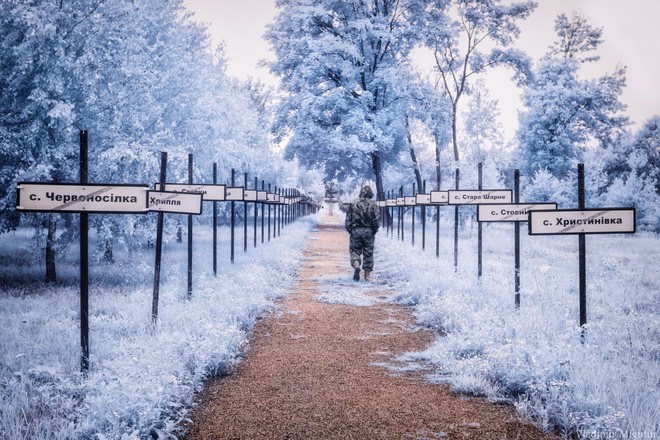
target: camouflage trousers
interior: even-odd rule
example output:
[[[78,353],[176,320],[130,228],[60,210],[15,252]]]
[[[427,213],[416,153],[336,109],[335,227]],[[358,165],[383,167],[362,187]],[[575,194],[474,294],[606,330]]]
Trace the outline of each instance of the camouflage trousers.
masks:
[[[352,230],[350,234],[350,242],[349,246],[351,267],[356,260],[358,263],[362,262],[362,268],[366,271],[373,271],[374,261],[373,257],[374,249],[375,235],[370,228],[364,228],[360,227]]]

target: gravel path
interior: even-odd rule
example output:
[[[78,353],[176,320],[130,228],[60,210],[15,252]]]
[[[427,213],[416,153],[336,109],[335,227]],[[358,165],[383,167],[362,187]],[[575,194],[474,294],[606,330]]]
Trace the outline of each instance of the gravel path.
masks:
[[[348,237],[337,216],[328,216],[313,234],[306,250],[306,260],[299,271],[299,280],[293,288],[292,294],[279,303],[280,310],[260,321],[256,326],[245,358],[230,376],[209,381],[198,399],[186,439],[497,439],[549,439],[532,425],[521,420],[511,406],[490,404],[485,399],[460,397],[452,393],[447,386],[427,384],[420,379],[422,371],[412,371],[394,360],[396,355],[426,347],[436,338],[432,332],[417,328],[408,308],[385,302],[394,293],[378,282],[376,265],[373,280],[368,283],[352,281],[352,272],[348,262]]]

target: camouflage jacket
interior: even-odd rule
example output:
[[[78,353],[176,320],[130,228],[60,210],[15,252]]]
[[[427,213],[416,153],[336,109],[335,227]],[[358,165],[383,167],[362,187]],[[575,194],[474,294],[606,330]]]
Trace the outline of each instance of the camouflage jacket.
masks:
[[[378,231],[380,223],[380,211],[377,205],[368,198],[360,198],[356,201],[350,203],[346,217],[345,224],[346,230],[350,233],[356,228],[370,228],[374,234]]]

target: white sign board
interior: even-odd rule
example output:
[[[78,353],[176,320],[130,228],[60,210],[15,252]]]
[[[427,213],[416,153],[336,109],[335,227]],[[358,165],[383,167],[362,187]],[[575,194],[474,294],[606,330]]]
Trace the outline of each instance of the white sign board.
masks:
[[[226,196],[225,200],[230,201],[243,201],[244,193],[244,189],[241,187],[227,187],[226,190]]]
[[[245,191],[244,189],[244,194],[243,200],[246,201],[257,201],[257,190],[250,190],[246,189]]]
[[[226,185],[220,184],[186,184],[166,183],[165,186],[164,191],[172,192],[193,193],[202,193],[204,201],[225,201],[225,195]],[[154,188],[159,189],[161,185],[155,184]]]
[[[419,205],[430,205],[431,203],[431,195],[429,194],[417,194],[416,197],[416,204]]]
[[[404,197],[404,202],[405,206],[415,206],[416,204],[416,197],[414,196],[408,196]]]
[[[483,204],[506,203],[512,203],[512,190],[501,189],[503,190],[449,190],[449,204],[454,205],[472,205]]]
[[[147,213],[147,193],[149,189],[147,185],[77,184],[59,184],[28,182],[20,182],[17,186],[17,211],[74,212],[111,213]]]
[[[280,198],[280,197],[278,194],[274,193],[268,193],[267,196],[267,201],[271,203],[278,203]]]
[[[396,205],[399,206],[405,206],[405,198],[403,197],[397,197],[396,200]]]
[[[529,235],[585,234],[622,233],[636,233],[636,213],[634,208],[602,208],[600,209],[537,211],[529,211]]]
[[[394,207],[397,206],[397,200],[395,199],[387,199],[386,202],[386,206],[390,207]]]
[[[268,200],[267,195],[268,197],[268,195],[267,191],[258,191],[257,194],[257,200],[260,201],[264,202]]]
[[[430,196],[430,200],[432,204],[447,204],[449,200],[449,195],[448,191],[431,191]]]
[[[482,205],[478,205],[477,212],[477,221],[482,222],[524,222],[528,221],[528,213],[532,210],[557,210],[557,203],[528,203],[526,204],[504,204]]]
[[[199,215],[202,211],[202,205],[203,197],[201,193],[186,193],[178,192],[156,191],[149,191],[149,210],[153,211],[173,213],[192,214]]]

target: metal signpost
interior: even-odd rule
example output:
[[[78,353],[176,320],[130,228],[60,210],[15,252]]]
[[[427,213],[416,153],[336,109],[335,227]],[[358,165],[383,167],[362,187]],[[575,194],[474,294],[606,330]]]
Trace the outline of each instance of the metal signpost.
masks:
[[[244,188],[245,190],[243,194],[243,230],[244,236],[243,245],[244,253],[248,252],[247,251],[247,229],[248,207],[248,199],[247,197],[249,191],[250,195],[254,195],[250,198],[256,199],[256,190],[248,190],[248,174],[246,171],[244,174]]]
[[[213,199],[213,268],[214,276],[217,276],[217,230],[218,226],[217,217],[217,201]],[[213,184],[216,185],[217,183],[217,163],[213,162]],[[224,201],[225,194],[225,190],[226,186],[224,184],[222,187],[222,196]]]
[[[261,205],[261,243],[263,244],[265,241],[265,212],[268,192],[265,189],[265,182],[262,178],[261,187],[262,187],[261,191],[258,191],[257,198]]]
[[[234,188],[235,175],[232,169],[232,187],[217,184],[217,164],[213,164],[213,185],[193,185],[192,155],[189,155],[188,172],[188,184],[166,184],[167,152],[161,152],[160,178],[151,191],[146,183],[138,185],[105,183],[88,183],[88,132],[81,129],[79,139],[80,154],[79,158],[80,174],[79,183],[41,182],[17,182],[16,210],[20,212],[39,212],[80,213],[80,326],[81,370],[85,375],[89,368],[89,222],[88,215],[96,213],[107,214],[145,214],[156,211],[158,216],[154,273],[154,286],[152,302],[152,325],[157,325],[164,213],[189,214],[188,294],[192,293],[192,215],[202,214],[202,201],[214,201],[213,239],[214,243],[214,274],[217,274],[216,246],[217,240],[216,201],[232,201],[232,263],[234,259],[234,201],[246,201],[244,187]],[[282,205],[286,202],[275,189],[276,194],[268,193],[262,180],[262,191],[256,191],[257,180],[253,191],[247,191],[248,198],[255,202],[255,247],[256,243],[256,204],[266,202]],[[304,201],[296,189],[295,196],[288,199],[292,206]],[[291,221],[300,215],[300,207],[296,206],[297,211],[290,210]],[[264,220],[262,207],[262,239],[263,243]],[[269,241],[270,237],[270,209],[269,205]]]
[[[434,191],[430,191],[430,202],[436,206],[436,258],[439,258],[440,254],[439,250],[440,246],[440,242],[439,238],[440,236],[440,205],[448,205],[449,195],[448,191],[439,191],[440,183],[440,177],[438,176],[437,186],[438,190]]]
[[[578,210],[563,209],[552,211],[530,211],[528,215],[528,223],[529,235],[578,235],[579,283],[579,318],[580,326],[584,328],[587,321],[586,298],[586,234],[603,234],[636,233],[636,212],[634,208],[605,208],[585,209],[585,187],[584,164],[578,164]]]
[[[542,209],[553,210],[557,209],[557,203],[527,203],[523,204],[519,203],[520,195],[520,179],[519,170],[514,170],[514,203],[477,205],[477,220],[481,225],[481,222],[514,222],[514,275],[515,297],[515,304],[516,308],[520,308],[520,222],[527,222],[529,212],[533,210]]]
[[[82,129],[79,134],[79,146],[80,150],[79,161],[79,184],[47,182],[18,182],[17,187],[17,211],[34,212],[80,213],[80,323],[81,371],[86,374],[89,368],[89,262],[88,217],[89,213],[144,214],[148,212],[148,185],[89,184],[88,180],[88,132]]]
[[[454,248],[454,260],[455,270],[457,270],[458,264],[458,224],[459,220],[458,213],[458,207],[461,205],[474,205],[498,203],[511,203],[512,199],[512,190],[508,189],[500,189],[458,190],[448,190],[448,201],[449,205],[455,205],[455,225]],[[479,232],[478,255],[478,275],[481,276],[481,235]],[[458,182],[458,176],[456,181]]]
[[[200,215],[202,211],[203,194],[199,191],[182,192],[168,191],[163,190],[167,187],[166,181],[167,153],[161,152],[161,161],[160,182],[156,185],[160,190],[149,191],[148,198],[149,211],[158,212],[156,250],[154,272],[154,282],[152,304],[152,326],[157,326],[158,316],[159,290],[162,252],[162,242],[164,218],[164,213],[188,214],[188,258],[187,285],[188,297],[192,296],[192,215]],[[192,188],[192,155],[189,155],[188,171],[189,175],[189,183],[185,188]],[[170,184],[170,188],[177,188],[177,184]]]

